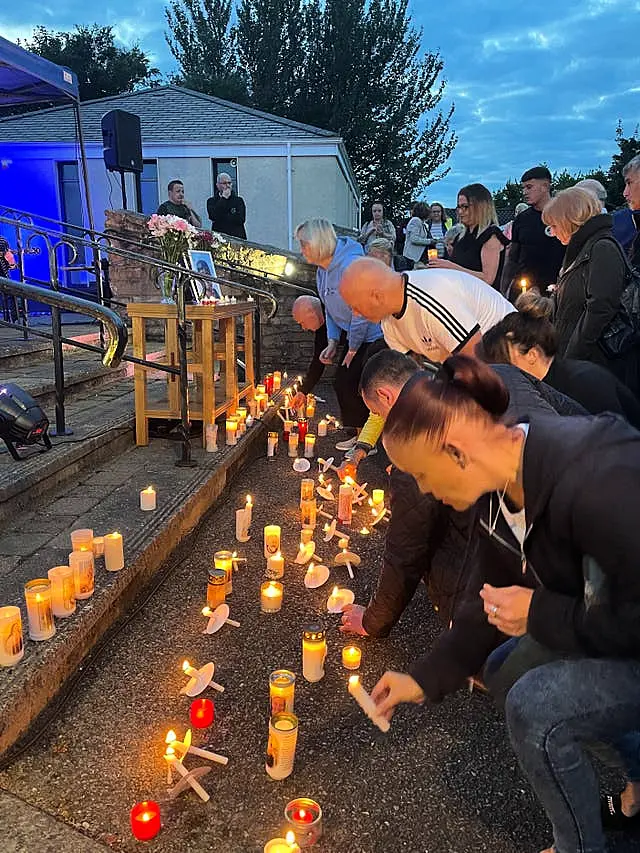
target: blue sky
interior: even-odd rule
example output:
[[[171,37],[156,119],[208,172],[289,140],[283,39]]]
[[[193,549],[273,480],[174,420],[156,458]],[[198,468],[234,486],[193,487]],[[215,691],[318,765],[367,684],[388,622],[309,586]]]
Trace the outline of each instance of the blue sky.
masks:
[[[554,169],[584,170],[601,165],[606,168],[615,149],[614,136],[617,119],[623,120],[626,135],[631,135],[640,117],[640,0],[565,0],[561,3],[548,0],[515,0],[511,4],[494,0],[412,0],[413,21],[424,28],[423,44],[426,49],[439,49],[444,59],[447,84],[445,102],[455,101],[454,127],[460,140],[449,162],[451,174],[428,190],[428,198],[453,205],[458,187],[477,180],[494,189],[510,177],[518,178],[526,168],[544,160]],[[22,0],[18,25],[15,14],[0,9],[0,33],[7,38],[28,37],[37,23],[56,29],[67,29],[78,23],[112,24],[122,44],[138,41],[162,71],[170,71],[174,65],[164,40],[164,0],[108,0],[99,4],[92,0],[64,0],[56,4],[39,0]]]

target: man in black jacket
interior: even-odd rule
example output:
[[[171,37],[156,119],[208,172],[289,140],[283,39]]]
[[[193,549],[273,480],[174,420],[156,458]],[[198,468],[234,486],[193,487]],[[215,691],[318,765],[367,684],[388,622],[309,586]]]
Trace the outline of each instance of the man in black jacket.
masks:
[[[237,195],[233,189],[231,175],[222,171],[217,178],[215,195],[207,200],[207,212],[211,222],[212,230],[234,237],[245,240],[247,239],[245,228],[246,208],[243,198]]]

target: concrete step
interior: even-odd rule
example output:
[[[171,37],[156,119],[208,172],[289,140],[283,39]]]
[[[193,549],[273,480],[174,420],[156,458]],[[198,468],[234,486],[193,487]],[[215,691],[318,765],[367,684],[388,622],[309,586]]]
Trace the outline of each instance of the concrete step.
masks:
[[[0,326],[0,379],[3,379],[6,371],[13,370],[52,361],[52,344],[50,340],[32,335],[27,340],[23,339],[22,333],[16,330]],[[99,333],[96,324],[89,324],[78,326],[63,326],[63,336],[94,345],[99,345]],[[78,352],[78,349],[64,343],[63,348],[64,352]],[[50,327],[43,326],[39,328],[50,333]]]
[[[35,508],[26,506],[5,519],[0,536],[0,603],[22,605],[25,637],[25,658],[13,669],[0,669],[0,754],[6,752],[48,706],[102,636],[121,617],[158,568],[221,495],[234,474],[255,454],[265,453],[267,427],[278,418],[273,408],[261,422],[256,422],[235,447],[223,447],[217,454],[208,454],[194,441],[195,468],[175,467],[178,444],[155,438],[148,447],[133,447],[117,456],[114,452],[53,491]],[[98,536],[118,529],[124,537],[126,567],[118,573],[107,573],[101,559],[97,561],[95,594],[81,603],[72,618],[57,620],[55,638],[38,644],[27,637],[23,590],[26,580],[44,576],[49,567],[66,563],[70,549],[70,530],[79,527],[91,527]],[[153,482],[158,494],[158,511],[143,514],[139,508],[139,491]],[[41,464],[63,452],[62,447],[41,458]]]

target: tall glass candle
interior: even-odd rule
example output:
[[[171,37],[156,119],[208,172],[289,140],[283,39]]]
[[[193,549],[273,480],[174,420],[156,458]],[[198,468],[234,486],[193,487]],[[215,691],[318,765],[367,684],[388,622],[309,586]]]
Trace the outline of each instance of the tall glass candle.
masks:
[[[68,559],[68,563],[73,572],[75,596],[76,600],[83,600],[91,597],[94,591],[94,562],[93,551],[81,550],[70,552]]]
[[[304,501],[313,499],[315,494],[315,481],[310,478],[304,478],[301,480],[300,493],[300,503],[302,504]]]
[[[109,571],[118,571],[124,568],[123,538],[121,534],[117,532],[113,532],[104,536],[105,558],[105,568]]]
[[[285,669],[281,669],[275,671],[270,674],[269,682],[270,702],[270,717],[275,714],[284,712],[293,713],[294,709],[294,702],[296,677],[294,673]]]
[[[269,432],[267,438],[267,458],[274,458],[277,449],[278,441],[278,432]]]
[[[308,425],[307,419],[304,417],[300,417],[298,420],[298,440],[303,443],[305,439],[307,433]]]
[[[272,579],[278,579],[283,577],[284,573],[284,559],[279,551],[276,554],[267,558],[266,577]]]
[[[264,613],[273,613],[278,612],[281,608],[283,597],[283,585],[275,580],[271,580],[261,584],[261,611]]]
[[[264,529],[264,555],[266,559],[270,556],[272,556],[280,550],[281,528],[277,525],[267,525]]]
[[[76,610],[76,606],[74,576],[74,570],[69,566],[58,566],[48,570],[48,578],[51,582],[52,600],[52,609],[55,617],[68,617]]]
[[[324,675],[324,664],[327,652],[326,637],[325,631],[318,625],[308,625],[303,632],[302,647],[303,669],[303,677],[310,682],[316,682],[322,679]]]
[[[226,571],[214,567],[208,570],[207,597],[207,606],[213,611],[221,604],[225,602],[226,594],[226,588],[227,576]]]
[[[343,484],[339,486],[338,509],[337,516],[339,521],[344,524],[350,525],[352,520],[353,502],[353,490],[351,486],[347,484]]]
[[[230,418],[226,420],[226,444],[229,446],[235,446],[237,443],[237,435],[238,423],[235,418]]]
[[[304,501],[301,506],[301,524],[303,528],[312,529],[316,527],[317,511],[316,501],[314,497],[313,499]]]
[[[327,437],[327,431],[328,425],[326,420],[323,419],[319,421],[318,426],[317,433],[319,437]]]
[[[292,772],[295,758],[298,730],[298,719],[294,714],[284,712],[271,716],[269,727],[269,737],[265,767],[267,773],[273,780],[281,780],[287,778]]]
[[[282,376],[281,371],[274,371],[273,378],[274,382],[273,383],[273,391],[276,392],[280,390],[281,388]]]
[[[34,641],[42,641],[50,639],[55,633],[55,626],[52,609],[51,583],[48,579],[40,578],[28,582],[25,586],[25,595],[27,611],[29,635]]]
[[[290,420],[284,420],[283,425],[283,442],[289,443],[290,436],[293,426],[293,422]],[[297,445],[297,439],[296,442]]]
[[[307,434],[305,437],[304,448],[304,456],[307,458],[313,458],[315,454],[315,445],[316,439],[315,435],[311,434]]]
[[[292,430],[289,434],[288,447],[288,456],[291,458],[296,458],[298,454],[298,433]]]
[[[0,610],[0,666],[8,667],[16,665],[23,657],[24,651],[21,612],[18,606],[2,606]]]
[[[235,532],[237,541],[244,543],[249,540],[250,513],[246,508],[236,510],[236,519]]]
[[[269,396],[273,395],[274,385],[274,378],[273,373],[266,374],[264,385],[265,389],[265,393]]]
[[[232,593],[233,587],[232,577],[233,569],[233,556],[232,552],[225,550],[214,553],[214,567],[219,570],[224,571],[226,575],[225,594],[228,595]]]

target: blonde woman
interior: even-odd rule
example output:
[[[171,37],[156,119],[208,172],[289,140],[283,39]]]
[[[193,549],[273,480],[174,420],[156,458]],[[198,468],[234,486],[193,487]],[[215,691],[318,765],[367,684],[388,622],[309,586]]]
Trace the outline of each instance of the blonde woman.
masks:
[[[504,259],[504,249],[509,242],[498,226],[498,219],[492,196],[488,189],[480,184],[472,184],[462,188],[458,193],[457,206],[459,220],[463,227],[463,232],[454,240],[451,260],[437,259],[429,261],[429,266],[459,270],[470,273],[498,290]]]

